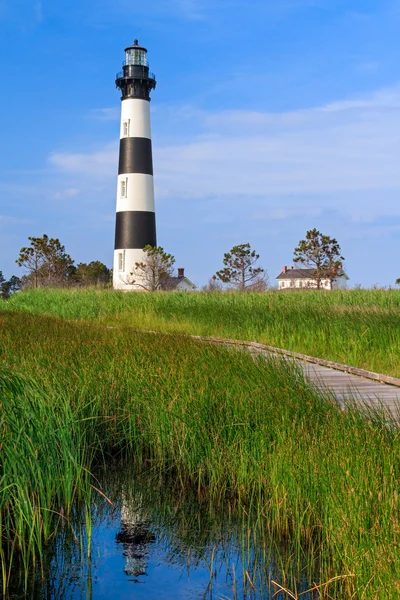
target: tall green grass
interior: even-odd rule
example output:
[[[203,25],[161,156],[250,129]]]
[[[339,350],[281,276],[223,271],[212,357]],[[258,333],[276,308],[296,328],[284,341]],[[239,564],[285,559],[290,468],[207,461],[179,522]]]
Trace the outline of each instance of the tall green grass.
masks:
[[[398,491],[400,456],[399,434],[387,416],[340,409],[335,402],[313,390],[292,364],[252,357],[247,354],[201,344],[185,337],[138,334],[127,328],[110,329],[82,321],[73,323],[50,317],[3,311],[0,315],[1,337],[1,418],[0,515],[2,542],[3,587],[7,586],[17,554],[28,569],[34,560],[40,563],[42,547],[51,540],[60,524],[68,525],[75,498],[88,502],[98,484],[89,476],[95,460],[107,460],[107,456],[124,456],[139,465],[150,463],[171,473],[178,485],[207,495],[210,503],[222,506],[227,496],[244,507],[251,523],[255,518],[272,538],[289,540],[298,561],[307,562],[314,581],[320,583],[341,576],[328,589],[333,599],[360,598],[367,600],[397,598],[400,569],[397,544],[400,531]]]
[[[375,371],[400,377],[400,290],[358,290],[325,292],[309,291],[293,293],[267,293],[263,294],[215,293],[181,293],[131,294],[93,289],[89,290],[34,290],[15,294],[9,302],[3,304],[9,309],[56,315],[69,319],[93,320],[110,325],[190,334],[219,336],[259,342]]]

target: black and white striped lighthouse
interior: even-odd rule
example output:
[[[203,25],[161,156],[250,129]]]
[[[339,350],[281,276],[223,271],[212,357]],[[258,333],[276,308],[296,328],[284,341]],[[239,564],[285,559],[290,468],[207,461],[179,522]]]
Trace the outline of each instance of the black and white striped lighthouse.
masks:
[[[117,191],[115,243],[113,274],[113,288],[118,289],[131,290],[140,289],[132,280],[131,274],[136,263],[143,260],[143,248],[147,245],[156,246],[156,233],[150,115],[150,91],[156,87],[155,75],[150,73],[147,61],[147,50],[135,40],[133,45],[125,49],[125,59],[122,71],[117,74],[115,84],[122,91],[119,161]]]

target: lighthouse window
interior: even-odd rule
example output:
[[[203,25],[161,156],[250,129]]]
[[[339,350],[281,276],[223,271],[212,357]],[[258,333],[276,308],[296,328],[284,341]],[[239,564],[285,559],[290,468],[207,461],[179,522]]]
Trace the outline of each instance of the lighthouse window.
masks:
[[[129,129],[130,121],[128,120],[124,121],[123,120],[122,127],[122,133],[123,137],[128,137],[129,135]]]
[[[120,181],[120,197],[122,198],[126,198],[127,196],[127,179],[124,179]]]
[[[124,255],[122,252],[118,254],[118,267],[119,271],[123,271],[124,269]]]
[[[126,51],[126,59],[125,64],[130,65],[147,66],[146,52],[137,48],[131,48]]]

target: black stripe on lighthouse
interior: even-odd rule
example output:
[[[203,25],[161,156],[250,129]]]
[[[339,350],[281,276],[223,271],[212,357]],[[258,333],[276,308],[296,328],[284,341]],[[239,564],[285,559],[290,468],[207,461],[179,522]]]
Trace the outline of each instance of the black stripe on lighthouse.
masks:
[[[142,249],[147,245],[156,246],[156,232],[155,213],[150,211],[121,211],[116,213],[116,223],[115,250],[124,249]]]
[[[140,173],[144,174],[153,175],[152,152],[152,148],[151,139],[147,138],[133,137],[120,138],[119,167],[118,174]]]

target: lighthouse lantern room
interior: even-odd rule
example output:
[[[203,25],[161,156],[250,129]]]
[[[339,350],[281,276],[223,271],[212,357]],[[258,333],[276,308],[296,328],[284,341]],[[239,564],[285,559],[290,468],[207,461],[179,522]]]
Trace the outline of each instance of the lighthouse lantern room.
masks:
[[[122,72],[117,73],[115,84],[122,92],[119,159],[116,210],[116,222],[113,271],[113,285],[114,289],[133,290],[142,289],[139,280],[131,275],[137,262],[141,262],[144,257],[143,248],[147,245],[156,246],[156,232],[150,116],[150,91],[156,87],[155,75],[149,72],[146,49],[135,40],[132,46],[125,49],[125,59]]]

